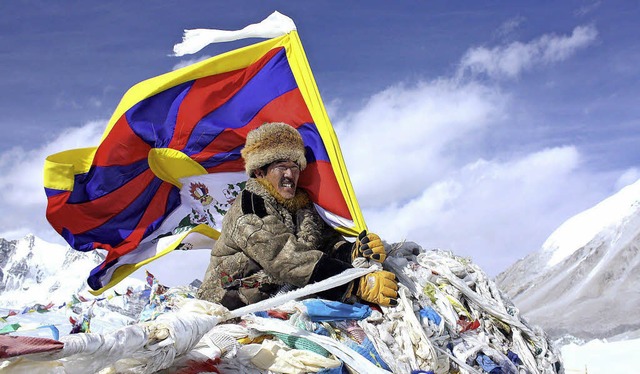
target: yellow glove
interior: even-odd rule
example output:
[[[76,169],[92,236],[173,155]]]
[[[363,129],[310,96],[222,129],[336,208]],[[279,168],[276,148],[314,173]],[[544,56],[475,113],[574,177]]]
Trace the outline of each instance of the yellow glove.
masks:
[[[397,295],[398,286],[393,273],[386,271],[375,271],[360,278],[356,295],[362,299],[362,300],[378,304],[382,306],[394,306],[398,304],[397,301],[398,293]]]
[[[384,246],[380,238],[377,234],[371,233],[367,234],[366,229],[359,234],[359,235],[353,247],[352,254],[352,261],[358,257],[362,257],[373,260],[380,263],[383,263],[387,256]]]

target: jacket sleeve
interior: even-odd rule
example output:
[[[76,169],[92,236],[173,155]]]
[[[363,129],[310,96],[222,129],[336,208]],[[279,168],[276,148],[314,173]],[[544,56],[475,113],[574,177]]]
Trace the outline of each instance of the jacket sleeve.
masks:
[[[297,236],[307,242],[317,242],[316,248],[321,250],[330,257],[338,259],[345,262],[351,263],[351,250],[354,244],[346,240],[343,236],[330,226],[318,215],[313,207],[301,209],[297,212],[298,228]]]
[[[313,207],[301,209],[297,212],[298,228],[297,237],[306,241],[318,243],[317,247],[324,252],[314,268],[308,283],[314,283],[338,274],[351,267],[351,251],[353,244],[347,241],[334,229],[322,220]],[[351,283],[328,290],[317,295],[323,298],[334,300],[342,300],[350,293]]]

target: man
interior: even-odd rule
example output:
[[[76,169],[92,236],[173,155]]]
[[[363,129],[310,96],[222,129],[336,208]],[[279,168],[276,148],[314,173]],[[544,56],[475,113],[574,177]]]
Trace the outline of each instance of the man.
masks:
[[[222,304],[230,310],[266,299],[285,287],[301,287],[333,276],[351,267],[351,261],[357,257],[365,257],[382,263],[386,257],[383,243],[377,235],[363,232],[355,243],[348,242],[320,218],[305,192],[296,187],[300,173],[306,166],[304,142],[297,130],[285,123],[267,123],[248,133],[245,146],[241,152],[249,179],[244,190],[225,215],[221,234],[212,251],[210,263],[198,293],[199,298]],[[376,271],[347,285],[323,292],[319,296],[324,298],[343,301],[355,294],[365,301],[387,306],[397,304],[397,287],[394,274],[386,271]]]

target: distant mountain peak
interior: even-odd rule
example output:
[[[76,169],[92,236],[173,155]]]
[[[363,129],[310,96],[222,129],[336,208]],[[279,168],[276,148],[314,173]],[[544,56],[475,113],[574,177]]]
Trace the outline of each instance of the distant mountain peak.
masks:
[[[628,331],[640,330],[640,322],[630,321],[628,316],[635,315],[640,308],[640,296],[637,291],[640,287],[640,179],[587,210],[567,220],[550,236],[539,251],[531,254],[516,263],[497,277],[496,281],[502,290],[507,293],[527,318],[543,327],[552,335],[560,336],[567,333],[583,338],[606,338]]]
[[[100,260],[95,253],[85,253],[77,251],[65,246],[46,242],[30,234],[19,240],[8,241],[3,239],[0,240],[0,249],[3,255],[0,262],[0,305],[4,307],[27,305],[33,303],[63,302],[72,295],[82,290],[86,290],[85,280],[87,272],[99,264]]]
[[[547,264],[550,267],[556,265],[576,251],[600,235],[606,240],[610,235],[614,235],[618,226],[623,225],[640,210],[640,180],[625,187],[618,192],[589,209],[580,213],[563,223],[545,242],[542,247],[542,251],[552,253]]]

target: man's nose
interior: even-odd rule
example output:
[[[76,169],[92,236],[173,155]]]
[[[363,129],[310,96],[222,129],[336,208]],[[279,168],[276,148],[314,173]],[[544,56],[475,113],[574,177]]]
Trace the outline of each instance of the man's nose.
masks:
[[[292,168],[286,168],[284,171],[284,176],[288,178],[292,178],[293,177],[293,173]]]

